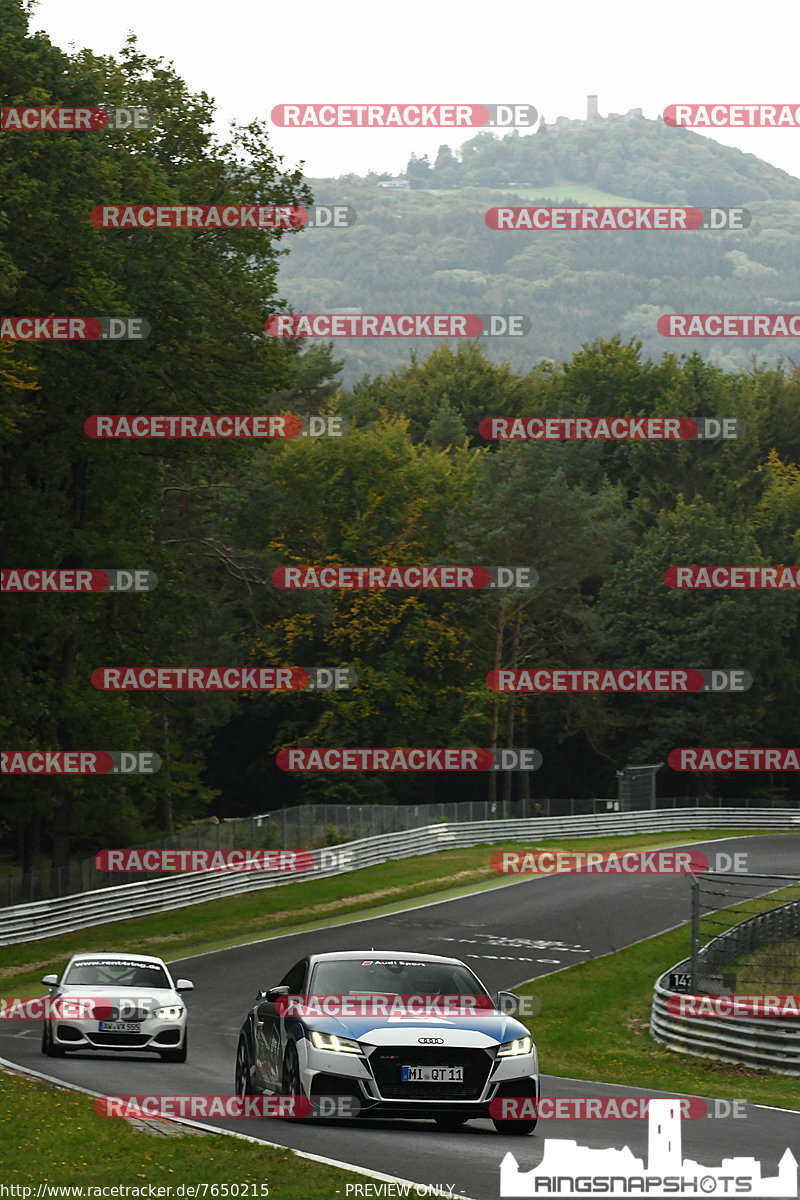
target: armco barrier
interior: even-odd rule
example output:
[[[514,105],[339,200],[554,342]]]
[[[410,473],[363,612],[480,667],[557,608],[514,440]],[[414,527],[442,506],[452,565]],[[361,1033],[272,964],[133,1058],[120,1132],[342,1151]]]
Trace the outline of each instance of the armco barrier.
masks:
[[[674,1051],[762,1068],[784,1074],[800,1075],[800,1020],[790,1017],[692,1017],[670,1013],[667,1006],[669,998],[680,994],[670,991],[666,983],[671,972],[692,973],[691,958],[673,967],[655,982],[651,1012],[650,1030],[652,1037]],[[723,965],[753,947],[796,935],[800,924],[800,902],[792,901],[738,923],[703,947],[698,957],[700,964],[710,971]]]
[[[668,998],[677,995],[666,986],[670,972],[666,972],[655,983],[651,1012],[650,1031],[654,1039],[676,1052],[756,1067],[787,1075],[800,1076],[800,1022],[796,1018],[696,1017],[674,1015],[667,1010]],[[671,971],[691,971],[691,961],[687,959],[671,968]]]
[[[212,871],[163,877],[7,908],[0,910],[0,946],[38,939],[114,921],[162,912],[266,887],[284,885],[302,879],[326,877],[401,858],[507,840],[581,837],[714,828],[755,828],[793,830],[800,828],[800,813],[791,809],[712,808],[661,812],[648,811],[595,815],[437,824],[368,838],[312,851],[313,869],[305,873]]]

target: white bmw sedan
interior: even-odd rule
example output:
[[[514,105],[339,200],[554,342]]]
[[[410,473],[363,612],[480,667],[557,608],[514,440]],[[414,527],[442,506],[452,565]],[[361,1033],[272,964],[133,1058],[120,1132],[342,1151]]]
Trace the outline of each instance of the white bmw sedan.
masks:
[[[187,1010],[179,993],[193,988],[193,983],[186,979],[173,980],[165,963],[156,956],[121,953],[85,953],[73,955],[60,979],[56,974],[43,976],[42,983],[51,988],[42,1036],[42,1052],[49,1057],[61,1057],[69,1050],[155,1051],[166,1062],[186,1062],[188,1043]]]

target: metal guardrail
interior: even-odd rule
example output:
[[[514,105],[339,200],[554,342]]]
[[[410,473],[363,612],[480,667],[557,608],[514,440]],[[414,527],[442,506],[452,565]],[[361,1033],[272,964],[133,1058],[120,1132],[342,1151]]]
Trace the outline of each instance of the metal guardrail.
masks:
[[[128,845],[127,849],[244,849],[315,848],[416,828],[436,822],[466,822],[606,814],[620,809],[619,800],[604,798],[583,799],[538,797],[532,800],[493,804],[488,801],[435,802],[423,804],[338,804],[318,803],[294,806],[241,818],[211,818],[170,834],[150,838],[144,843]],[[111,878],[96,869],[93,855],[58,867],[39,867],[20,873],[13,870],[0,880],[0,908],[71,895],[136,880],[126,876]],[[696,799],[685,797],[657,797],[654,811],[694,809],[701,807],[726,807],[712,800],[701,806]],[[783,806],[763,798],[740,799],[735,807],[762,810]]]
[[[666,971],[655,983],[651,1011],[650,1032],[654,1039],[676,1052],[768,1069],[781,1074],[800,1076],[800,1022],[794,1017],[694,1017],[669,1013],[668,999],[680,994],[668,989],[668,979],[671,972],[692,973],[692,959],[687,959]],[[793,901],[738,923],[708,943],[699,954],[701,965],[709,972],[731,961],[744,951],[787,937],[796,936],[800,926],[800,901]]]
[[[800,814],[797,810],[713,808],[663,812],[642,812],[436,824],[311,851],[313,868],[301,874],[272,871],[208,871],[139,881],[54,899],[25,904],[0,910],[0,946],[39,939],[115,921],[162,912],[270,886],[282,886],[299,880],[327,877],[405,857],[510,840],[613,835],[712,828],[762,828],[792,830],[800,829]]]

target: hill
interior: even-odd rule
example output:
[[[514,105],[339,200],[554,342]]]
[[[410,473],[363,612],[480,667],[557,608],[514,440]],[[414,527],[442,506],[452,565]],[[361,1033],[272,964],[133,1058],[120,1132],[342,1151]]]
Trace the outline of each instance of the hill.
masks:
[[[489,357],[525,371],[541,359],[567,359],[582,343],[619,334],[639,337],[647,355],[657,360],[665,350],[694,351],[727,370],[749,366],[753,355],[772,365],[793,352],[794,343],[785,339],[715,339],[669,340],[656,333],[657,317],[666,312],[785,312],[800,309],[800,181],[760,160],[696,134],[641,118],[497,138],[483,131],[462,147],[460,160],[443,146],[434,164],[412,158],[406,173],[410,190],[378,188],[379,176],[309,180],[318,203],[348,204],[357,211],[357,223],[351,229],[307,230],[294,237],[280,273],[280,289],[297,311],[316,312],[340,307],[372,312],[520,312],[531,318],[532,332],[521,338],[484,339]],[[662,232],[497,231],[486,228],[484,213],[492,206],[537,203],[744,205],[753,216],[748,229]],[[340,339],[334,350],[345,362],[343,381],[347,386],[364,375],[385,372],[433,348],[426,340]]]

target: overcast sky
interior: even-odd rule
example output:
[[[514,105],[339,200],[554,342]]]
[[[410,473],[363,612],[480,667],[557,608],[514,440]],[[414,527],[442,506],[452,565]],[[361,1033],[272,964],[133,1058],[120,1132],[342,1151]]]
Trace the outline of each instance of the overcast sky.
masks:
[[[652,120],[670,103],[774,103],[800,106],[800,79],[797,68],[800,37],[800,4],[795,0],[652,3],[647,0],[508,0],[492,3],[481,0],[305,0],[282,3],[271,0],[111,0],[39,0],[31,23],[64,49],[88,47],[99,53],[117,53],[131,29],[148,55],[166,57],[193,90],[204,90],[216,100],[221,135],[231,120],[269,119],[272,106],[281,103],[529,103],[550,123],[559,115],[585,118],[587,93],[597,94],[600,114],[638,107]],[[273,146],[289,168],[304,159],[308,177],[372,171],[402,173],[411,154],[435,156],[441,142],[455,147],[474,134],[457,130],[274,129]],[[800,129],[786,128],[770,130],[719,129],[715,139],[748,151],[800,178]]]

